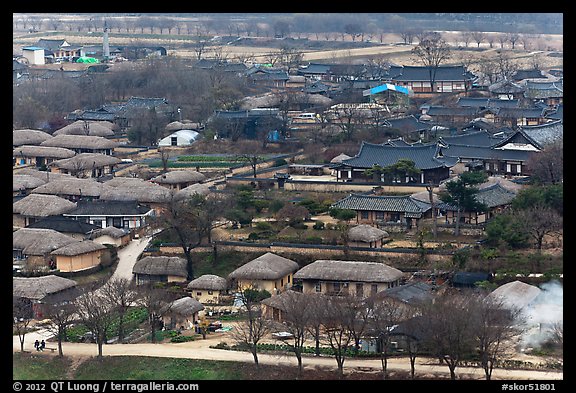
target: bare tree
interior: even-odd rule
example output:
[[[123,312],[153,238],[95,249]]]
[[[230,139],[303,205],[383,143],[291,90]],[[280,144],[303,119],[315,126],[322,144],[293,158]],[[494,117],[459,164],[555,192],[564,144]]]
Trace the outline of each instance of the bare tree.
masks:
[[[443,40],[439,34],[432,35],[428,35],[420,41],[418,45],[412,49],[412,51],[424,66],[429,68],[429,75],[431,87],[431,91],[435,92],[434,86],[437,70],[440,65],[451,57],[451,51],[449,45]]]
[[[160,157],[162,165],[162,172],[160,173],[167,173],[168,171],[168,164],[170,157],[170,150],[167,148],[163,147],[159,147],[158,150]]]
[[[505,305],[501,299],[492,297],[484,296],[484,294],[479,293],[471,296],[471,299],[469,311],[474,320],[472,327],[482,367],[484,369],[486,380],[490,380],[494,366],[500,361],[507,357],[511,353],[512,345],[512,340],[519,332],[519,324],[521,313],[519,309],[511,309]]]
[[[57,338],[58,352],[59,356],[63,356],[62,342],[66,340],[67,336],[67,329],[77,317],[75,308],[72,302],[60,302],[55,301],[46,303],[46,317],[52,321],[47,327],[47,330],[54,334]]]
[[[426,186],[426,188],[431,206],[433,222],[433,236],[434,242],[437,238],[437,214],[435,200],[434,196],[433,191],[434,186],[431,181]]]
[[[82,294],[75,299],[74,303],[78,315],[83,324],[91,331],[95,338],[98,349],[98,357],[102,357],[103,344],[107,342],[107,331],[112,325],[114,318],[113,309],[103,296],[100,295],[94,286],[83,289]]]
[[[263,316],[261,310],[260,301],[271,295],[265,291],[260,291],[253,288],[246,288],[238,292],[239,298],[245,310],[246,317],[243,321],[238,321],[231,332],[231,337],[239,344],[247,347],[253,356],[256,366],[259,366],[258,353],[258,344],[264,337],[270,333],[271,329],[271,322]]]
[[[298,363],[298,374],[302,375],[303,368],[302,359],[302,355],[307,334],[308,329],[314,316],[314,312],[310,304],[314,301],[313,294],[305,294],[290,290],[284,293],[280,308],[282,311],[282,322],[283,329],[291,334],[292,338],[286,341],[296,356]]]
[[[156,343],[156,332],[162,327],[162,317],[168,314],[171,310],[171,303],[176,296],[165,289],[155,285],[154,283],[137,286],[137,297],[134,303],[146,308],[148,315],[148,323],[150,330],[150,336],[152,343]]]
[[[383,374],[383,379],[388,379],[387,364],[388,358],[391,352],[392,332],[394,327],[407,318],[407,312],[405,306],[392,298],[386,296],[381,298],[371,298],[367,303],[367,308],[370,312],[370,331],[377,339],[382,366]]]
[[[323,321],[321,323],[321,331],[325,342],[331,349],[334,357],[337,363],[339,378],[343,379],[343,369],[348,349],[354,344],[354,340],[353,333],[350,328],[350,321],[356,317],[356,309],[349,307],[349,302],[339,296],[332,296],[326,303],[326,310]]]
[[[474,319],[469,307],[470,297],[463,294],[447,291],[435,297],[434,301],[423,305],[422,312],[426,334],[424,341],[427,349],[439,359],[447,364],[452,381],[456,379],[456,369],[475,349],[473,330]]]
[[[17,334],[19,338],[21,352],[24,352],[24,348],[25,336],[32,320],[32,304],[29,300],[19,297],[13,297],[13,329]]]
[[[486,33],[485,33],[481,31],[475,31],[471,33],[471,38],[477,43],[477,47],[479,48],[481,43],[486,39]]]
[[[539,252],[542,248],[543,243],[546,236],[558,233],[563,229],[563,218],[554,208],[547,206],[539,206],[537,205],[529,208],[517,210],[513,213],[518,222],[524,223],[523,228],[533,240]]]
[[[123,344],[125,332],[125,317],[130,307],[134,306],[137,296],[133,282],[125,278],[114,278],[109,280],[106,284],[101,287],[101,293],[106,299],[106,300],[116,312],[118,320],[118,342]]]
[[[527,168],[534,180],[540,184],[560,184],[563,180],[563,141],[561,139],[546,146],[543,150],[536,154],[531,155],[528,159],[526,163]]]
[[[511,43],[512,47],[512,49],[515,49],[515,46],[518,41],[520,38],[520,34],[519,34],[516,32],[509,32],[511,33],[506,33],[506,37],[507,41]]]

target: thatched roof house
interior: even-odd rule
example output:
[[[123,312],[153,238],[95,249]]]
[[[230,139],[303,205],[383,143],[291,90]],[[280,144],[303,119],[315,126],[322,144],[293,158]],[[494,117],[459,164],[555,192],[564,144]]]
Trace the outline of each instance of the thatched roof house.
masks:
[[[206,180],[206,176],[199,172],[190,170],[179,170],[167,172],[152,178],[150,181],[154,183],[159,184],[170,189],[180,190],[192,184],[199,183]]]
[[[541,289],[535,286],[517,280],[502,285],[491,292],[487,297],[491,299],[502,302],[505,307],[520,309],[527,307],[531,303],[540,295]]]
[[[108,248],[101,244],[88,240],[82,240],[74,243],[70,243],[51,252],[51,255],[55,256],[56,260],[56,268],[63,272],[75,272],[93,268],[100,265],[103,253]]]
[[[350,159],[352,157],[343,153],[341,153],[330,160],[330,163],[342,163],[342,161],[346,159]]]
[[[286,289],[292,286],[292,276],[298,269],[300,265],[294,261],[269,252],[249,262],[231,272],[227,277],[231,280],[235,280],[239,289],[250,287],[257,289],[264,289],[273,294]]]
[[[49,134],[43,131],[31,129],[20,129],[18,130],[13,130],[13,146],[30,145],[38,145],[46,140],[47,140],[53,137]]]
[[[32,304],[31,317],[38,320],[45,318],[45,303],[57,303],[67,301],[71,301],[79,295],[79,291],[77,287],[77,282],[73,280],[54,275],[49,275],[38,277],[13,277],[13,297],[28,300]]]
[[[213,290],[227,290],[227,280],[224,278],[216,275],[210,274],[205,274],[191,281],[187,286],[188,290],[200,289]]]
[[[53,159],[57,160],[62,159],[73,157],[76,153],[72,150],[66,148],[58,147],[41,146],[27,145],[21,145],[13,149],[13,157],[17,159],[19,158],[38,157]]]
[[[294,280],[301,280],[303,284],[303,292],[308,293],[317,292],[329,294],[339,294],[352,292],[357,296],[369,295],[364,290],[364,285],[370,285],[370,295],[374,294],[381,290],[399,285],[400,280],[403,275],[402,271],[382,263],[358,261],[326,260],[317,260],[296,272],[294,276]]]
[[[211,274],[205,274],[193,280],[188,284],[186,289],[191,293],[191,296],[201,303],[219,303],[221,295],[227,291],[228,287],[228,283],[225,278]]]
[[[174,198],[175,201],[191,198],[195,195],[200,195],[205,196],[210,194],[210,190],[209,185],[200,183],[196,183],[181,189],[175,193]]]
[[[109,227],[99,229],[94,231],[90,234],[89,239],[101,244],[112,244],[118,247],[126,246],[131,240],[131,234],[129,230],[125,229],[118,228],[113,226],[107,226]]]
[[[28,175],[44,181],[44,183],[55,180],[64,178],[65,179],[69,179],[73,177],[68,174],[54,173],[46,171],[41,171],[35,168],[22,168],[14,171],[14,175]]]
[[[102,192],[104,192],[108,187],[106,184],[98,182],[92,178],[88,179],[84,179],[70,176],[68,177],[62,177],[35,188],[31,193],[57,195],[67,197],[70,199],[74,199],[84,197],[99,198]]]
[[[156,204],[162,204],[167,203],[172,199],[172,194],[170,190],[157,184],[139,178],[119,177],[116,177],[104,183],[108,188],[100,195],[100,199],[105,200],[116,200],[120,201],[127,200],[136,200],[141,203]]]
[[[44,256],[59,248],[72,243],[78,242],[78,240],[72,237],[50,229],[42,229],[22,228],[13,232],[13,249],[21,251],[22,255],[31,256],[29,255]]]
[[[46,275],[48,276],[34,277],[13,277],[13,296],[39,301],[42,301],[47,296],[77,286],[77,281],[54,275]]]
[[[81,153],[70,158],[54,161],[49,165],[53,170],[62,173],[69,173],[75,176],[98,177],[113,173],[113,167],[122,162],[119,158],[99,153]]]
[[[30,175],[24,174],[13,174],[13,194],[19,193],[22,194],[28,194],[30,190],[31,190],[41,185],[46,183],[46,180],[41,179]]]
[[[54,136],[63,135],[84,135],[105,137],[114,135],[114,132],[111,127],[112,125],[110,122],[110,128],[101,122],[77,120],[75,122],[65,126],[57,130],[53,134]]]
[[[57,135],[39,144],[42,146],[61,147],[70,149],[75,151],[78,153],[88,152],[108,154],[108,155],[112,154],[113,149],[119,145],[118,143],[99,136],[79,135]]]
[[[382,246],[383,242],[381,241],[385,238],[389,237],[389,233],[385,231],[370,225],[361,224],[356,226],[349,229],[348,234],[349,240],[353,242],[368,243],[371,248],[374,243],[374,247]]]
[[[57,215],[71,211],[76,207],[76,203],[70,201],[55,195],[31,194],[13,203],[13,225],[18,226],[25,226],[37,220],[37,218]]]
[[[146,256],[136,262],[132,270],[133,273],[136,277],[136,281],[138,285],[150,282],[160,282],[185,281],[187,277],[187,263],[186,259],[178,257],[160,256]]]
[[[198,313],[204,309],[204,306],[196,299],[189,297],[185,297],[175,300],[165,307],[166,315],[162,318],[166,328],[171,329],[191,329],[194,327],[194,323],[198,320]]]

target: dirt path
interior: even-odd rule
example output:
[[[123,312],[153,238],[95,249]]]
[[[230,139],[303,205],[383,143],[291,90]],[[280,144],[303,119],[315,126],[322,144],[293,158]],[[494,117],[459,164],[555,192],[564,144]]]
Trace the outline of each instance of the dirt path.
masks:
[[[117,344],[105,345],[103,349],[104,356],[146,356],[244,362],[254,362],[251,353],[208,348],[224,341],[230,342],[225,333],[216,333],[208,336],[206,340],[198,340],[184,343],[138,344]],[[540,371],[495,369],[492,376],[493,380],[563,380],[563,372],[552,372]],[[77,367],[86,357],[97,356],[97,348],[96,344],[63,343],[63,349],[64,355],[74,358]],[[274,354],[259,353],[259,360],[261,364],[266,364],[297,367],[296,357],[290,353]],[[448,367],[423,358],[417,358],[415,368],[417,375],[433,375],[439,373],[448,373]],[[344,366],[344,372],[354,370],[373,371],[377,372],[381,370],[381,360],[360,360],[346,359]],[[320,357],[306,356],[303,361],[304,367],[310,368],[323,367],[335,369],[336,365],[335,359],[331,357]],[[408,358],[394,358],[388,360],[388,370],[393,371],[410,371],[410,366]],[[483,371],[478,368],[460,367],[456,369],[458,377],[464,376],[468,379],[484,379]],[[33,350],[33,340],[27,336],[25,344],[25,350]],[[13,352],[18,352],[20,349],[17,335],[13,342]],[[55,342],[49,345],[56,346]]]

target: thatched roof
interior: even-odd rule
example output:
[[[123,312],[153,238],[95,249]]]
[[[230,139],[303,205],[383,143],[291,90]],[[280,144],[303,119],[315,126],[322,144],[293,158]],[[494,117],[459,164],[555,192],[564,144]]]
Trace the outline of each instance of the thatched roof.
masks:
[[[196,129],[200,128],[200,124],[185,120],[182,122],[178,121],[174,121],[166,125],[165,130],[168,131],[176,131],[186,129]]]
[[[378,228],[372,226],[370,225],[362,224],[357,226],[350,228],[348,232],[349,239],[353,241],[368,242],[374,242],[390,236],[387,232]]]
[[[256,279],[273,280],[278,279],[292,272],[295,272],[300,266],[294,261],[269,252],[247,263],[230,273],[228,277],[234,279]]]
[[[20,250],[26,255],[44,255],[68,244],[78,242],[78,240],[72,237],[50,229],[22,228],[13,232],[13,249]]]
[[[59,179],[69,179],[73,177],[69,174],[59,173],[54,173],[46,171],[41,171],[37,169],[28,167],[27,168],[23,168],[15,170],[13,174],[20,175],[28,175],[44,181],[45,183]]]
[[[195,182],[197,183],[205,180],[206,176],[199,172],[191,170],[177,170],[171,171],[157,176],[151,179],[151,181],[160,184],[173,184]]]
[[[55,195],[35,194],[31,194],[13,203],[13,213],[31,217],[45,217],[62,214],[71,211],[76,207],[76,203],[70,201]]]
[[[187,289],[194,289],[217,290],[225,290],[227,287],[227,280],[224,278],[216,275],[210,274],[205,274],[193,280],[187,285]]]
[[[108,186],[93,179],[93,178],[86,179],[71,177],[65,178],[61,178],[51,181],[32,190],[32,193],[59,195],[78,195],[94,197],[99,197],[102,192],[106,191]]]
[[[129,233],[125,230],[120,228],[112,227],[114,226],[110,226],[108,227],[96,230],[91,234],[91,239],[94,239],[100,236],[102,236],[106,235],[115,238],[120,238],[128,234]]]
[[[56,293],[76,286],[77,282],[73,280],[53,275],[46,275],[48,276],[36,277],[13,277],[13,296],[37,300],[41,300],[48,295]]]
[[[135,263],[132,271],[134,274],[157,275],[166,275],[183,277],[187,277],[187,265],[186,259],[178,257],[160,256],[146,256]]]
[[[190,316],[204,309],[204,306],[194,298],[188,296],[173,301],[170,305],[169,314],[175,314],[183,316]]]
[[[412,198],[425,203],[430,203],[429,195],[428,191],[422,191],[410,195]],[[437,204],[441,203],[443,201],[441,201],[436,193],[433,193],[432,195],[434,203]]]
[[[114,178],[104,183],[107,187],[100,196],[100,199],[105,200],[136,200],[142,203],[165,203],[170,201],[172,197],[171,191],[167,188],[154,183],[137,178],[121,177],[114,177]]]
[[[119,158],[108,155],[97,153],[80,153],[70,158],[53,161],[50,165],[63,169],[70,170],[81,170],[79,169],[89,170],[93,168],[98,168],[118,164],[122,161]]]
[[[106,249],[106,246],[89,240],[82,240],[75,243],[71,243],[55,250],[50,254],[53,255],[74,256],[88,253],[104,249]]]
[[[306,296],[301,292],[293,290],[286,290],[279,294],[262,300],[261,303],[267,306],[275,308],[286,311],[288,305],[293,303],[303,296]]]
[[[500,286],[491,292],[488,296],[490,298],[497,301],[501,301],[504,305],[508,307],[521,309],[527,306],[541,293],[541,289],[535,286],[517,280]]]
[[[266,93],[259,96],[253,96],[242,99],[240,103],[240,109],[244,110],[248,109],[276,107],[281,103],[282,97],[281,95],[272,93]],[[298,92],[293,95],[294,102],[300,102],[317,106],[329,106],[333,104],[334,100],[319,94],[309,94],[301,92]]]
[[[13,130],[13,146],[30,145],[38,145],[48,139],[52,138],[52,135],[45,132],[38,130],[26,129]]]
[[[343,153],[341,153],[330,160],[330,163],[341,163],[343,160],[351,158],[351,157]]]
[[[16,191],[29,189],[33,189],[41,185],[46,183],[46,180],[41,179],[30,175],[24,174],[13,174],[13,191]]]
[[[86,149],[111,149],[116,147],[120,144],[102,137],[98,136],[76,135],[58,135],[41,143],[41,146],[61,147],[73,149],[85,148]]]
[[[195,183],[180,190],[176,192],[174,196],[174,200],[179,201],[179,200],[191,198],[195,194],[202,195],[204,196],[209,194],[210,190],[209,185],[200,183]]]
[[[66,148],[58,147],[39,146],[29,145],[21,145],[13,149],[13,157],[45,157],[59,159],[63,159],[73,157],[76,153],[72,150]]]
[[[114,131],[104,123],[100,122],[78,120],[73,123],[65,126],[57,130],[53,134],[54,136],[63,135],[84,135],[105,137],[114,135]],[[111,127],[111,123],[109,123]]]
[[[300,269],[294,275],[294,279],[315,280],[343,281],[360,282],[374,282],[381,283],[392,282],[400,279],[403,275],[402,271],[384,264],[375,262],[352,261],[330,260],[318,260]]]

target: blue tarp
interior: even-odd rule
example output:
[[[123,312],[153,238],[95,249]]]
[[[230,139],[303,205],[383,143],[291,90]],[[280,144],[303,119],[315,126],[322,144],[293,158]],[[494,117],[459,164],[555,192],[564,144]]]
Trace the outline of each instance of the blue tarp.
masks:
[[[384,91],[390,90],[409,95],[409,89],[405,87],[401,86],[394,85],[389,83],[385,83],[387,84],[380,85],[365,91],[363,93],[364,96],[369,95],[380,93]]]

